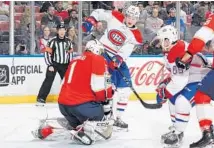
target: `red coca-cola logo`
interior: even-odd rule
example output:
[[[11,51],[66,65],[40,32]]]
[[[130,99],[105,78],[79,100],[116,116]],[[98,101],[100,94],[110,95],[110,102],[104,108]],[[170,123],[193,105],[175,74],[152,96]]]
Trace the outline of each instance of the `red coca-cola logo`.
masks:
[[[149,61],[138,67],[131,67],[129,68],[130,72],[133,82],[136,86],[148,86],[152,85],[156,86],[164,79],[170,76],[170,72],[165,69],[164,68],[163,63],[162,63],[159,61]]]
[[[117,46],[123,46],[121,45],[125,42],[126,38],[124,34],[118,30],[110,30],[108,34],[108,37],[111,42]]]

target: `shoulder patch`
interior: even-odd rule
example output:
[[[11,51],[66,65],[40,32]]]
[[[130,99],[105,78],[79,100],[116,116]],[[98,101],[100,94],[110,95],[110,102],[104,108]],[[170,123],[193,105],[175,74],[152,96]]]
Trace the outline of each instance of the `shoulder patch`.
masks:
[[[139,42],[141,45],[143,42],[143,37],[141,33],[138,29],[133,29],[135,30],[131,30],[137,42]]]
[[[124,16],[121,12],[114,10],[113,9],[112,14],[115,18],[121,22],[123,22],[125,17]]]

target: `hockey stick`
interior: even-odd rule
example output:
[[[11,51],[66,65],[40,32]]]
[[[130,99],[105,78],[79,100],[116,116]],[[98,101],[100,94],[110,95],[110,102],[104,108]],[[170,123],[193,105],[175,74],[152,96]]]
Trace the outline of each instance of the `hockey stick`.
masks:
[[[126,83],[129,88],[130,86],[130,88],[133,92],[137,98],[145,108],[152,109],[158,109],[162,107],[162,104],[149,104],[143,101],[139,95],[131,84],[130,80],[127,79],[120,69],[116,68],[117,71],[119,72],[123,79]],[[104,52],[104,54],[106,54],[108,58],[112,61],[112,59],[107,52]]]

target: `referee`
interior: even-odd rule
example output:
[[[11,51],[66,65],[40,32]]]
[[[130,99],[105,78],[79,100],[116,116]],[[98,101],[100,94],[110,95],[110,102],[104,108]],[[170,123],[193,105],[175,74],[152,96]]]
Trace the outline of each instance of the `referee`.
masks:
[[[73,52],[73,46],[71,40],[69,39],[65,36],[66,32],[66,28],[65,28],[64,24],[61,24],[57,26],[57,35],[51,39],[49,41],[46,48],[45,57],[45,61],[48,66],[47,68],[46,75],[44,82],[43,82],[38,94],[37,99],[37,105],[41,105],[42,106],[46,103],[46,99],[49,93],[51,88],[57,72],[59,73],[61,79],[63,79],[64,76],[71,58],[71,52]]]

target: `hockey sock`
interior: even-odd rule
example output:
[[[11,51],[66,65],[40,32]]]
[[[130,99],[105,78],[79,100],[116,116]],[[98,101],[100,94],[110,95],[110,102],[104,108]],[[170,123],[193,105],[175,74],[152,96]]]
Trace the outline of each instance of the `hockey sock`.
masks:
[[[115,105],[116,107],[116,116],[117,118],[121,118],[123,114],[124,113],[128,103],[128,101],[130,94],[130,88],[118,88],[118,89],[114,96],[113,101],[117,101]]]
[[[210,127],[212,123],[212,115],[213,109],[210,103],[211,99],[209,96],[204,93],[200,91],[197,91],[195,97],[196,108],[197,116],[199,121],[200,129],[201,127],[202,131],[204,130],[208,130]]]

